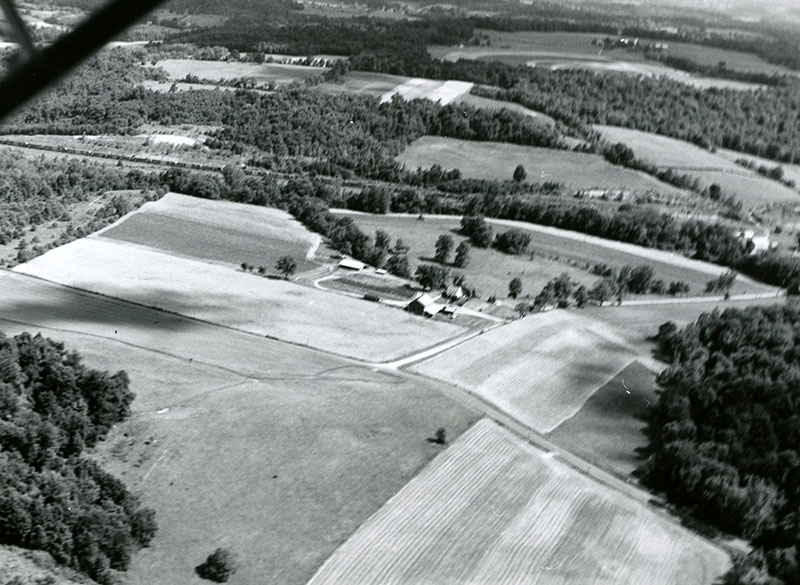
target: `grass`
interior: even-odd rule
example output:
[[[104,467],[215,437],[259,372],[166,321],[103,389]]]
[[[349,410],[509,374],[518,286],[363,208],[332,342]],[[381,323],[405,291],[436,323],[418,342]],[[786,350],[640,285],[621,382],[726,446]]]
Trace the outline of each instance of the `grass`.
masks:
[[[493,249],[470,248],[470,263],[464,268],[452,268],[451,271],[464,276],[468,286],[475,287],[483,298],[493,295],[499,298],[507,297],[509,281],[518,276],[523,282],[523,295],[536,295],[550,279],[566,271],[575,280],[589,286],[597,280],[595,276],[564,263],[549,260],[539,254],[536,246],[531,246],[537,253],[532,260],[527,254],[518,256],[507,255]],[[427,217],[423,222],[411,217],[400,217],[373,215],[352,215],[351,217],[364,232],[372,234],[379,229],[388,233],[394,242],[399,237],[410,247],[408,256],[413,272],[419,263],[433,263],[436,239],[442,234],[449,234],[454,239],[454,250],[460,242],[467,239],[458,232],[459,219]],[[454,256],[454,252],[450,256],[451,261]]]
[[[575,416],[566,420],[548,435],[553,442],[586,459],[625,475],[631,474],[642,462],[636,451],[648,445],[643,431],[648,415],[657,402],[655,387],[655,375],[639,362],[633,362],[613,379],[593,394]]]
[[[379,73],[353,71],[355,72],[349,72],[335,81],[330,81],[322,83],[315,87],[320,90],[331,93],[340,93],[344,92],[368,95],[375,97],[380,97],[406,82],[411,78],[399,76]]]
[[[324,280],[321,284],[324,288],[351,292],[362,295],[367,294],[374,294],[382,298],[387,298],[397,300],[410,300],[417,294],[416,290],[405,286],[399,281],[390,276],[382,276],[363,274],[352,274],[342,273],[343,275],[338,277]]]
[[[478,395],[540,433],[548,433],[576,414],[595,391],[635,357],[634,352],[625,346],[622,340],[602,325],[562,311],[554,311],[530,316],[472,339],[412,368],[419,373],[456,384]]]
[[[709,585],[730,566],[726,554],[684,529],[671,524],[646,507],[591,482],[557,460],[531,448],[492,422],[482,420],[397,494],[327,561],[308,585],[381,584],[420,585],[430,583],[491,583],[502,585],[517,583],[596,585],[603,583],[631,585],[642,583]]]
[[[745,154],[734,151],[723,149],[717,149],[717,155],[734,163],[739,159],[744,158],[755,162],[757,166],[764,165],[770,168],[777,166],[781,166],[784,170],[784,178],[794,180],[800,189],[800,164],[779,163],[779,162],[749,154]]]
[[[182,80],[189,74],[194,75],[201,79],[215,81],[242,78],[251,78],[259,82],[273,82],[279,85],[284,85],[296,81],[301,81],[324,74],[328,68],[281,64],[259,64],[232,62],[183,59],[168,59],[158,62],[157,66],[163,68],[172,80]]]
[[[6,332],[40,331],[77,349],[91,366],[128,372],[135,395],[131,419],[115,427],[94,455],[156,511],[159,530],[152,544],[135,555],[125,579],[132,583],[199,584],[193,568],[218,546],[228,547],[238,555],[241,567],[228,583],[239,585],[258,582],[303,585],[330,554],[441,450],[426,440],[442,425],[455,438],[478,418],[425,383],[351,366],[343,360],[269,340],[58,287],[13,273],[1,273],[0,278],[0,328]],[[22,324],[3,320],[11,316]]]
[[[381,96],[381,104],[391,101],[396,94],[407,100],[426,99],[446,105],[469,93],[472,88],[472,83],[460,81],[445,81],[417,78],[412,78]]]
[[[520,222],[493,220],[495,233],[514,227],[528,230],[531,237],[530,251],[535,257],[506,255],[492,249],[471,248],[469,265],[464,269],[452,269],[464,275],[468,284],[475,287],[484,298],[491,295],[502,297],[507,296],[508,282],[518,276],[523,282],[523,295],[536,295],[550,279],[564,272],[570,273],[571,278],[587,286],[592,285],[600,278],[580,267],[602,262],[618,269],[625,265],[636,266],[646,264],[654,269],[656,278],[669,282],[681,280],[689,284],[693,294],[703,294],[706,283],[728,269],[691,260],[675,254],[587,236],[574,232]],[[423,262],[431,262],[437,237],[445,232],[453,238],[456,246],[465,238],[458,233],[461,218],[428,216],[421,222],[414,217],[355,214],[350,216],[363,231],[372,234],[378,229],[386,231],[393,239],[400,238],[410,247],[409,259],[413,265]],[[774,289],[740,277],[735,283],[732,292],[736,294],[747,292],[766,292]]]
[[[600,54],[599,47],[591,44],[592,40],[613,36],[605,33],[533,32],[512,32],[484,31],[491,39],[492,45],[488,47],[468,47],[462,48],[434,46],[429,49],[433,56],[453,60],[460,58],[479,58],[515,62],[535,60],[550,64],[588,60],[598,63],[609,63],[622,62],[634,64],[643,64],[661,69],[665,73],[672,71],[655,61],[645,59],[643,52],[621,49],[607,50]],[[666,55],[690,59],[702,65],[717,66],[723,60],[727,67],[739,71],[753,71],[769,73],[792,73],[785,68],[768,63],[754,54],[688,43],[670,41]],[[664,42],[658,40],[641,38],[642,43]]]
[[[260,277],[225,266],[171,255],[142,246],[95,237],[75,241],[17,267],[17,271],[75,287],[152,306],[250,332],[367,360],[389,360],[429,346],[461,333],[463,329],[443,323],[433,322],[381,305],[330,293],[284,281]]]
[[[265,267],[271,273],[276,262],[282,256],[290,256],[296,261],[299,271],[317,266],[309,260],[320,241],[320,237],[308,231],[286,212],[258,206],[200,199],[173,193],[169,193],[158,201],[144,206],[137,213],[129,215],[121,222],[102,233],[103,237],[143,245],[194,258],[226,263],[237,266],[243,262]]]
[[[747,207],[775,203],[793,202],[800,203],[800,194],[776,181],[768,179],[735,163],[730,157],[708,151],[685,141],[666,137],[651,133],[611,126],[594,126],[609,142],[623,142],[633,150],[637,157],[657,165],[661,168],[671,168],[679,172],[698,178],[702,187],[707,187],[713,183],[719,184],[724,195],[734,195]],[[768,166],[773,167],[780,163],[773,162]]]
[[[503,101],[467,93],[458,98],[456,102],[492,111],[496,111],[504,109],[513,112],[521,114],[552,126],[555,124],[555,120],[547,115],[527,108],[516,103]]]
[[[551,181],[560,182],[574,189],[607,188],[623,188],[638,192],[656,191],[666,194],[685,195],[684,191],[679,190],[642,173],[612,165],[599,155],[494,142],[482,142],[430,136],[423,136],[411,144],[397,159],[409,169],[427,168],[437,164],[446,169],[458,168],[464,177],[484,179],[511,180],[516,166],[520,164],[525,167],[530,181]]]

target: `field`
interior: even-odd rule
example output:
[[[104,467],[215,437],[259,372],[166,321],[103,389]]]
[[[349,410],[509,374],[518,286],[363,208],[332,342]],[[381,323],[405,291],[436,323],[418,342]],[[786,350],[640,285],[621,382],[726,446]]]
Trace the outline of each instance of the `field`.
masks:
[[[447,105],[465,94],[469,93],[473,85],[472,83],[457,81],[441,81],[417,78],[413,78],[392,89],[381,96],[380,103],[390,102],[396,94],[407,100],[425,99]]]
[[[609,382],[590,397],[578,413],[558,426],[547,436],[553,442],[586,459],[625,475],[630,474],[642,463],[636,452],[647,445],[646,437],[642,431],[648,414],[657,401],[655,390],[655,374],[640,363],[634,361]]]
[[[692,294],[702,294],[708,281],[727,270],[726,268],[690,259],[667,252],[599,238],[565,230],[521,222],[501,220],[489,220],[494,226],[495,233],[514,227],[527,230],[531,236],[529,251],[535,254],[533,261],[529,256],[510,256],[491,250],[472,247],[468,267],[456,271],[464,274],[468,283],[478,288],[482,296],[505,296],[510,279],[517,276],[523,280],[523,294],[537,294],[550,279],[564,272],[568,272],[573,279],[589,286],[600,278],[579,267],[602,262],[618,269],[624,265],[649,265],[654,269],[656,277],[668,282],[680,280],[690,284]],[[418,221],[416,216],[352,214],[352,218],[363,231],[371,234],[378,229],[386,231],[393,238],[401,237],[410,247],[410,261],[431,262],[437,237],[443,233],[449,233],[456,243],[465,238],[458,233],[461,218],[449,216],[425,216],[425,221]],[[733,294],[770,292],[776,289],[739,276],[732,290]]]
[[[409,301],[419,292],[414,288],[403,286],[403,281],[390,275],[356,274],[344,273],[336,277],[323,280],[320,284],[323,288],[350,292],[362,296],[368,293],[376,295],[382,299],[386,298],[401,301]]]
[[[456,384],[481,397],[540,433],[549,433],[578,412],[596,389],[603,385],[635,357],[635,353],[615,334],[603,325],[563,311],[553,311],[529,316],[472,339],[412,368],[419,373]]]
[[[724,149],[717,149],[717,155],[734,163],[738,159],[744,158],[753,161],[758,165],[765,165],[770,168],[780,165],[784,170],[784,178],[794,180],[796,184],[800,187],[800,164],[779,163],[775,161],[758,157],[754,155],[741,153]]]
[[[102,232],[103,237],[143,245],[173,253],[200,259],[226,263],[237,266],[243,262],[266,267],[271,273],[276,261],[283,256],[291,256],[297,263],[299,272],[317,265],[310,261],[320,243],[321,237],[307,230],[286,212],[261,206],[206,200],[173,193],[169,193],[158,201],[144,205],[138,212],[131,214],[110,228]]]
[[[464,276],[468,286],[475,287],[484,298],[492,295],[502,298],[507,296],[509,280],[517,276],[523,281],[523,295],[536,295],[550,279],[566,272],[575,280],[590,287],[599,277],[564,263],[550,260],[537,253],[532,260],[527,254],[516,256],[504,254],[496,250],[471,247],[470,260],[466,267],[452,270]],[[422,222],[413,217],[403,217],[355,214],[350,216],[365,233],[373,234],[378,228],[388,233],[393,241],[400,237],[410,248],[408,256],[413,271],[419,263],[433,262],[436,239],[442,234],[449,234],[455,242],[454,248],[467,239],[456,231],[459,226],[459,219],[428,217]],[[536,246],[531,246],[531,250],[537,250]]]
[[[229,584],[268,583],[303,585],[340,544],[441,450],[426,440],[441,425],[455,438],[478,418],[424,383],[347,365],[346,361],[275,341],[56,286],[5,271],[0,276],[0,329],[8,334],[37,330],[78,350],[92,367],[128,371],[136,397],[131,418],[113,429],[107,440],[95,450],[99,460],[156,510],[159,530],[150,547],[135,554],[125,580],[132,585],[200,585],[193,568],[218,546],[227,546],[239,556],[240,568]]]
[[[485,179],[510,180],[517,165],[523,164],[531,181],[557,181],[575,189],[606,188],[623,188],[638,192],[656,191],[661,193],[682,196],[686,193],[643,173],[612,165],[599,155],[501,143],[470,141],[434,136],[423,136],[411,144],[397,159],[409,169],[427,168],[437,164],[446,169],[458,168],[464,177]]]
[[[702,186],[706,187],[713,183],[719,184],[724,194],[733,195],[740,199],[746,208],[771,203],[795,202],[800,203],[800,194],[776,181],[768,179],[731,161],[729,156],[723,156],[698,147],[687,142],[641,131],[611,126],[594,126],[609,142],[623,142],[633,150],[636,156],[661,168],[671,168],[680,173],[685,173],[698,178]],[[770,166],[777,166],[774,161]]]
[[[445,323],[433,322],[388,307],[322,291],[281,280],[260,277],[226,266],[170,255],[139,245],[117,242],[99,236],[75,241],[19,266],[14,270],[63,284],[159,308],[254,333],[366,360],[389,360],[421,349],[462,333],[463,329]]]
[[[306,79],[324,74],[328,68],[296,65],[272,64],[259,64],[232,62],[180,59],[168,59],[158,62],[157,66],[163,68],[172,80],[182,80],[190,74],[204,80],[216,81],[243,78],[250,78],[259,83],[265,83],[272,82],[279,85],[289,84],[294,81],[302,81]]]
[[[671,524],[641,504],[592,483],[557,460],[530,447],[495,424],[485,420],[477,424],[394,497],[327,561],[308,585],[418,585],[436,583],[571,585],[638,585],[643,583],[665,585],[711,585],[729,566],[727,555],[684,529]]]
[[[514,32],[481,31],[489,35],[491,42],[490,47],[456,47],[434,46],[429,49],[433,56],[450,60],[465,59],[497,60],[515,64],[526,63],[550,67],[585,67],[618,70],[647,75],[662,74],[676,80],[703,87],[723,87],[746,88],[755,85],[721,79],[696,77],[665,66],[656,61],[645,59],[642,52],[622,49],[606,50],[601,53],[599,47],[591,44],[593,39],[602,39],[610,35],[604,33],[532,32]],[[703,65],[717,66],[720,61],[724,61],[727,67],[739,71],[754,71],[770,73],[792,73],[785,68],[768,63],[753,54],[705,46],[670,41],[666,54],[676,57],[687,58]],[[663,42],[657,40],[642,38],[642,43]]]
[[[320,84],[315,88],[331,93],[339,93],[344,92],[369,95],[375,97],[379,97],[393,90],[406,82],[411,78],[387,74],[356,71],[358,72],[350,72],[335,81],[330,81]]]
[[[455,102],[493,111],[505,109],[537,120],[551,125],[556,124],[554,119],[542,113],[527,108],[516,103],[503,101],[467,93],[459,97]]]

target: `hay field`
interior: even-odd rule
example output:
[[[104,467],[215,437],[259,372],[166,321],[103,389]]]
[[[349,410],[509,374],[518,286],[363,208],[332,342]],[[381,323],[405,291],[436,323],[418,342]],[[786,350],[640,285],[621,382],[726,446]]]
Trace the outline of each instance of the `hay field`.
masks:
[[[771,203],[794,202],[800,203],[800,194],[780,183],[766,178],[731,161],[729,156],[723,156],[698,147],[688,142],[641,131],[619,127],[596,125],[595,127],[609,142],[623,142],[632,149],[637,157],[663,168],[671,168],[680,173],[688,174],[699,179],[702,187],[706,187],[714,183],[719,184],[724,194],[735,195],[747,207]],[[770,166],[779,164],[774,162]]]
[[[75,287],[155,307],[242,330],[365,360],[390,360],[443,341],[465,331],[448,323],[433,322],[391,308],[298,285],[287,281],[264,278],[229,267],[172,255],[134,244],[122,243],[100,237],[93,237],[75,241],[17,267],[16,271]]]
[[[562,311],[552,311],[532,315],[474,338],[411,368],[418,373],[453,383],[474,393],[538,432],[548,433],[576,414],[595,391],[635,358],[635,353],[622,339],[602,324]]]
[[[478,423],[396,495],[326,562],[308,585],[418,585],[438,583],[466,584],[597,585],[710,585],[730,566],[726,554],[684,529],[670,523],[641,504],[597,485],[558,461],[525,444],[495,423],[485,420]]]
[[[379,97],[408,81],[411,78],[394,75],[378,73],[356,71],[352,71],[340,77],[337,81],[328,81],[315,86],[316,89],[331,93],[340,93],[344,92],[369,95],[375,97]]]
[[[146,204],[136,212],[127,216],[108,229],[99,232],[106,238],[143,245],[172,253],[239,266],[243,262],[265,267],[272,273],[275,262],[281,257],[288,255],[295,259],[299,271],[315,266],[311,260],[321,241],[320,236],[307,230],[287,212],[261,206],[206,200],[169,192],[158,201]]]
[[[640,192],[654,191],[683,197],[687,193],[642,173],[612,165],[599,155],[503,143],[470,141],[434,136],[422,136],[396,158],[409,169],[427,168],[437,164],[446,169],[458,168],[464,177],[501,180],[511,180],[516,166],[521,164],[525,167],[530,181],[557,181],[575,189],[604,188],[625,188]]]
[[[469,93],[474,84],[460,81],[442,81],[418,78],[413,78],[392,89],[381,96],[380,103],[390,102],[396,94],[406,100],[425,99],[445,105],[449,104],[461,96]]]
[[[511,111],[547,124],[551,126],[555,124],[555,120],[545,114],[530,109],[515,103],[489,98],[468,93],[459,97],[455,102],[493,111],[505,109]]]
[[[70,290],[6,271],[0,274],[0,330],[10,334],[37,330],[78,350],[92,367],[128,371],[135,397],[131,419],[115,427],[95,452],[102,464],[156,510],[159,531],[150,546],[136,554],[124,579],[129,585],[200,585],[193,568],[218,546],[228,547],[239,556],[240,568],[229,584],[273,583],[304,585],[322,563],[361,525],[442,449],[425,440],[441,425],[455,438],[475,422],[477,416],[424,383],[353,367],[342,360],[313,351]],[[8,322],[11,317],[26,324]]]
[[[251,78],[259,82],[273,82],[279,85],[283,85],[324,74],[328,68],[281,64],[262,64],[216,61],[184,59],[168,59],[157,62],[157,66],[165,70],[172,80],[182,80],[189,74],[194,75],[201,79],[213,81],[226,80],[241,78]]]
[[[537,253],[532,260],[527,254],[517,256],[504,254],[494,249],[483,249],[472,246],[470,250],[470,259],[466,268],[454,268],[450,270],[464,276],[468,286],[477,288],[483,298],[493,295],[499,298],[507,297],[509,280],[519,276],[523,284],[523,295],[536,295],[549,280],[566,271],[572,279],[589,286],[595,283],[598,277],[568,264],[550,260]],[[348,215],[365,233],[372,234],[379,229],[388,233],[394,242],[399,237],[410,247],[408,256],[413,272],[420,263],[433,263],[436,239],[442,234],[449,234],[454,240],[454,251],[459,243],[468,239],[456,231],[460,227],[459,219],[430,217],[421,222],[415,217],[406,217],[360,214]],[[529,249],[539,251],[533,244]],[[456,253],[452,252],[450,256],[451,261]]]
[[[643,431],[648,415],[655,406],[658,398],[655,389],[655,374],[639,362],[634,362],[628,366],[613,379],[596,391],[576,414],[562,423],[548,435],[548,439],[589,461],[624,475],[630,475],[642,462],[636,452],[648,444]]]

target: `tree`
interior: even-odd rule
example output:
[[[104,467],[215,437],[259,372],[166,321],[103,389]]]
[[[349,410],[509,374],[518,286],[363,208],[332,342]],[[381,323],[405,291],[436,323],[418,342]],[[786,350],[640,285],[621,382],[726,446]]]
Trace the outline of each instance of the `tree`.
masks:
[[[428,264],[421,264],[416,268],[415,276],[421,286],[426,289],[442,289],[448,286],[450,275],[449,269],[445,267]]]
[[[403,254],[408,252],[410,248],[401,238],[398,238],[395,244],[394,251],[399,254]]]
[[[578,308],[584,307],[589,297],[589,293],[585,286],[581,285],[574,291],[573,296],[575,303]]]
[[[464,215],[461,221],[461,231],[464,235],[468,236],[474,245],[478,247],[485,248],[489,246],[492,242],[492,229],[482,216],[470,216]]]
[[[397,254],[389,257],[386,263],[385,267],[388,272],[402,278],[411,278],[411,271],[408,259],[405,255],[397,255]]]
[[[435,260],[441,264],[446,264],[451,251],[452,251],[454,243],[452,237],[447,234],[441,234],[438,238],[435,245]]]
[[[443,427],[437,429],[434,438],[434,442],[440,445],[446,444],[446,429]]]
[[[521,278],[516,277],[510,281],[509,286],[509,298],[516,299],[522,292],[523,288]]]
[[[287,255],[279,258],[275,265],[275,269],[283,275],[286,280],[295,272],[297,266],[296,262],[292,257]]]
[[[226,582],[231,575],[236,572],[235,559],[232,553],[228,549],[218,548],[208,556],[205,562],[197,566],[195,571],[201,578],[220,583]]]
[[[528,231],[519,229],[512,229],[496,236],[494,244],[496,248],[508,254],[523,254],[527,249],[531,240],[531,235]]]
[[[513,178],[515,182],[520,183],[526,179],[527,175],[525,168],[521,165],[518,165],[515,169],[513,174]]]
[[[628,278],[627,287],[630,292],[634,294],[643,294],[647,293],[654,276],[654,271],[650,266],[642,265],[644,266],[639,266],[630,271]]]
[[[462,241],[456,249],[456,253],[455,258],[453,263],[455,267],[462,268],[466,267],[469,261],[469,257],[470,247],[467,241]]]
[[[387,250],[391,247],[391,239],[388,233],[382,230],[378,229],[375,233],[375,248]]]
[[[589,298],[598,301],[600,306],[614,295],[616,290],[616,285],[614,281],[609,278],[603,278],[596,283],[589,292]]]

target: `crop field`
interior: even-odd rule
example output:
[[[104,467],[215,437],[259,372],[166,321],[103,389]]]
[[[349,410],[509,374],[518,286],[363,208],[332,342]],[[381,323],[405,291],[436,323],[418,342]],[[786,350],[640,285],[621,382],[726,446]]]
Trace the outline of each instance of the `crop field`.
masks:
[[[196,76],[201,79],[214,81],[244,78],[251,78],[261,83],[268,82],[273,82],[279,85],[283,85],[324,74],[328,68],[296,65],[274,64],[259,64],[217,61],[182,59],[168,59],[158,62],[157,66],[163,68],[172,80],[181,80],[190,74]]]
[[[169,193],[158,201],[144,205],[138,212],[129,215],[109,229],[102,231],[103,237],[147,246],[168,252],[205,260],[227,263],[237,266],[245,261],[257,267],[262,265],[271,273],[276,261],[283,256],[291,256],[297,263],[299,272],[317,265],[310,261],[321,242],[320,236],[307,230],[289,214],[283,211],[259,206],[201,199],[173,193]]]
[[[423,136],[411,144],[397,159],[409,169],[427,168],[437,164],[446,169],[459,169],[464,177],[484,179],[511,180],[516,165],[523,164],[531,181],[557,181],[575,189],[606,188],[624,188],[639,192],[657,191],[666,194],[685,196],[686,192],[659,181],[643,173],[612,165],[599,155],[502,143],[470,141],[436,136]]]
[[[317,89],[332,93],[339,93],[344,92],[369,95],[376,97],[380,97],[406,82],[411,78],[394,75],[368,72],[354,71],[341,76],[338,80],[325,82],[314,87]]]
[[[781,166],[784,171],[784,178],[794,180],[800,189],[800,164],[779,163],[779,162],[749,154],[745,154],[725,149],[717,149],[717,155],[734,163],[738,159],[744,158],[755,162],[757,166],[764,165],[770,168],[777,166]]]
[[[532,315],[474,338],[411,368],[419,373],[456,384],[481,397],[541,434],[550,432],[579,411],[594,392],[634,359],[635,353],[621,338],[604,325],[562,310]]]
[[[454,439],[477,420],[477,416],[426,384],[351,366],[345,361],[310,350],[67,289],[7,271],[0,274],[0,330],[10,334],[39,331],[78,350],[92,367],[128,371],[135,397],[131,419],[114,427],[106,441],[95,449],[96,458],[156,510],[159,531],[150,546],[135,554],[124,580],[132,585],[164,584],[197,585],[194,568],[218,546],[228,547],[239,557],[240,569],[228,582],[232,585],[259,583],[304,585],[322,563],[361,525],[442,449],[426,440],[441,425]]]
[[[402,281],[390,275],[350,274],[345,273],[334,278],[324,280],[319,284],[324,288],[351,292],[362,295],[369,293],[384,298],[409,301],[418,293],[416,289],[404,286]]]
[[[440,342],[463,332],[461,328],[445,323],[429,321],[389,307],[326,292],[281,280],[260,277],[227,266],[175,256],[142,246],[95,237],[75,241],[17,267],[16,271],[74,287],[159,308],[249,332],[366,360],[390,360]]]
[[[398,493],[325,563],[308,585],[417,585],[440,583],[563,585],[638,585],[643,583],[665,585],[710,585],[730,566],[726,554],[684,529],[670,523],[646,507],[590,481],[557,460],[527,445],[494,423],[486,420],[479,422]]]
[[[655,374],[639,362],[634,362],[621,371],[616,377],[594,393],[577,414],[562,423],[547,436],[553,442],[586,459],[625,475],[630,474],[642,463],[636,451],[648,445],[643,431],[649,412],[657,404],[657,395],[655,391]]]
[[[800,202],[800,194],[776,181],[765,178],[752,171],[737,164],[727,156],[711,152],[684,141],[637,130],[611,126],[594,126],[609,142],[623,142],[632,149],[637,157],[663,168],[671,168],[680,173],[688,174],[699,179],[702,186],[706,187],[713,183],[719,184],[724,194],[735,195],[746,207],[750,207],[769,203]],[[777,166],[774,161],[770,166]]]
[[[492,44],[488,47],[456,47],[434,46],[429,49],[433,56],[453,60],[461,58],[503,60],[530,60],[554,63],[565,61],[592,61],[598,63],[623,62],[633,64],[645,64],[671,71],[656,61],[647,60],[641,52],[622,49],[607,50],[600,53],[600,47],[591,44],[592,40],[614,35],[602,33],[537,32],[533,31],[515,32],[481,31],[489,35]],[[785,68],[768,63],[754,54],[688,43],[670,41],[666,54],[671,56],[690,59],[702,65],[716,66],[723,60],[729,68],[742,71],[756,71],[770,73],[792,73]],[[640,38],[641,43],[664,42],[657,40]]]
[[[458,81],[442,81],[417,78],[412,78],[381,96],[381,104],[391,101],[396,94],[406,100],[425,99],[445,105],[449,104],[461,96],[469,93],[474,84]]]
[[[548,281],[564,272],[568,273],[572,279],[588,286],[592,285],[598,277],[568,264],[551,260],[537,254],[532,260],[529,255],[507,255],[496,250],[471,247],[469,264],[464,268],[452,268],[452,271],[464,276],[468,286],[475,287],[484,298],[492,295],[502,298],[507,296],[509,280],[518,276],[523,282],[523,295],[536,295]],[[455,246],[468,239],[458,232],[459,219],[428,217],[422,222],[413,217],[354,214],[350,216],[365,233],[372,234],[379,229],[388,233],[393,241],[400,237],[410,248],[408,256],[413,272],[418,264],[434,262],[435,241],[442,234],[448,234],[454,239]],[[531,246],[531,251],[536,250],[536,246]]]
[[[600,278],[579,267],[602,262],[616,268],[646,264],[654,268],[655,276],[668,283],[679,280],[690,284],[692,294],[702,294],[708,281],[725,272],[727,268],[686,258],[677,254],[613,241],[564,230],[517,221],[490,220],[496,234],[512,227],[527,230],[531,237],[529,252],[535,253],[532,261],[529,255],[517,256],[506,255],[490,249],[471,248],[469,265],[463,269],[453,269],[465,276],[468,283],[477,287],[481,295],[506,296],[508,281],[517,276],[523,281],[523,294],[537,294],[550,279],[564,272],[569,273],[572,279],[589,286]],[[456,244],[465,238],[459,233],[460,217],[444,216],[425,216],[425,221],[419,221],[416,216],[354,214],[349,215],[362,230],[370,234],[379,229],[386,231],[394,239],[400,237],[409,245],[411,262],[431,262],[438,236],[448,232]],[[739,276],[732,289],[733,294],[775,292],[774,288]]]

